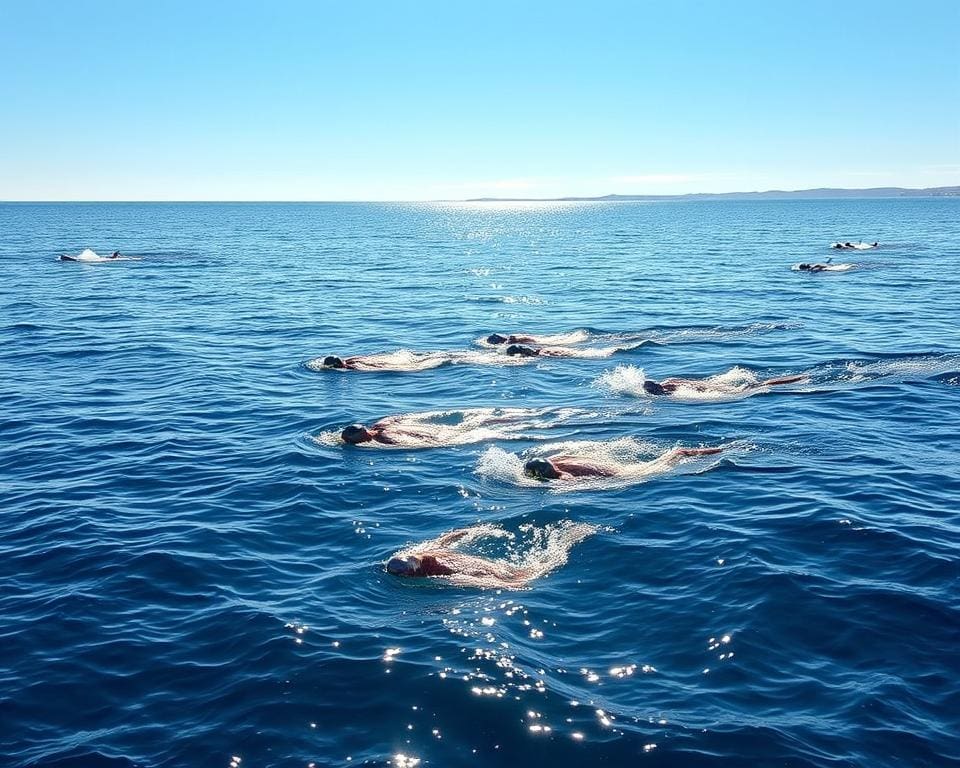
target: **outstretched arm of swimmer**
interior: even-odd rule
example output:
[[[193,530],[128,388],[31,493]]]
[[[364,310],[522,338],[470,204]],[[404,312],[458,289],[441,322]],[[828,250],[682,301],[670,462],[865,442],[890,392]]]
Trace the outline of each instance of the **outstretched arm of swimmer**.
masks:
[[[458,541],[474,531],[475,527],[456,529],[440,535],[433,543],[438,546],[448,546],[457,541]]]
[[[669,450],[662,454],[658,457],[648,462],[646,466],[667,465],[673,464],[681,459],[716,454],[724,450],[722,447],[692,448],[677,447]]]
[[[685,448],[674,448],[670,453],[673,454],[672,458],[679,458],[694,457],[717,454],[723,451],[723,447],[686,448]]]
[[[789,384],[803,381],[809,378],[805,375],[795,375],[797,376],[792,376],[773,378],[758,383],[753,386],[757,387],[772,386]]]

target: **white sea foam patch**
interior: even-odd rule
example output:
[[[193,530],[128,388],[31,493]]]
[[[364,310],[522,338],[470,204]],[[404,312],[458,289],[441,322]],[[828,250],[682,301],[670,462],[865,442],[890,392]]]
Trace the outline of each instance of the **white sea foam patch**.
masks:
[[[489,448],[480,456],[475,472],[480,476],[522,487],[547,487],[550,491],[560,493],[580,490],[621,488],[645,482],[656,477],[679,474],[698,474],[717,466],[723,458],[753,448],[745,444],[727,444],[723,453],[703,457],[669,458],[669,448],[659,447],[651,443],[628,437],[607,441],[568,441],[535,447],[519,455],[507,452],[495,446]],[[566,480],[544,482],[525,476],[523,470],[527,460],[538,457],[548,458],[561,455],[576,457],[614,472],[611,476],[577,478]]]
[[[309,438],[318,445],[327,446],[339,446],[343,444],[343,441],[340,436],[342,430],[327,430]]]
[[[606,389],[614,393],[630,395],[636,397],[646,397],[647,395],[643,388],[646,378],[644,369],[636,366],[620,364],[612,370],[604,371],[594,382],[595,386]]]

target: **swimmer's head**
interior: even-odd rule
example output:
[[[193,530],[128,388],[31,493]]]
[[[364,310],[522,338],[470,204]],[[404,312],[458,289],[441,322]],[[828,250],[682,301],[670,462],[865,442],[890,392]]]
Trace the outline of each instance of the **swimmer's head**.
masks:
[[[513,356],[530,357],[539,355],[539,350],[525,345],[517,344],[512,344],[505,349],[507,356]]]
[[[417,576],[421,567],[421,560],[419,556],[415,555],[407,555],[405,556],[394,556],[387,562],[386,567],[387,572],[393,575],[400,576]]]
[[[811,265],[807,263],[799,263],[797,269],[803,271],[807,271],[811,269]]]
[[[488,336],[486,340],[487,343],[493,345],[498,345],[506,343],[509,341],[509,338],[500,334],[495,333]]]
[[[667,395],[668,393],[666,389],[659,383],[648,379],[643,382],[643,388],[646,393],[651,395],[660,396]]]
[[[552,479],[557,479],[561,476],[549,460],[540,458],[536,458],[527,461],[524,466],[524,476],[541,481],[546,481]]]
[[[373,433],[363,425],[358,423],[352,424],[343,429],[341,433],[341,437],[343,441],[349,444],[355,445],[367,442],[373,439]]]
[[[341,369],[345,368],[345,364],[342,358],[333,355],[329,355],[324,357],[322,365],[328,368]]]

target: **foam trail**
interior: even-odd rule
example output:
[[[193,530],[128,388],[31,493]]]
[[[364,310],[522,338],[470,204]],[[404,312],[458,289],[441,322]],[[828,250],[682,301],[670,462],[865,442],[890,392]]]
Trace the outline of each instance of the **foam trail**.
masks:
[[[741,326],[692,327],[656,330],[652,331],[647,334],[650,340],[659,344],[684,343],[693,343],[730,340],[782,330],[788,330],[800,327],[798,323],[770,322],[757,322]]]
[[[855,360],[845,363],[843,371],[838,377],[838,383],[843,384],[876,383],[900,383],[906,381],[930,378],[960,371],[960,354],[942,354],[940,355],[924,355],[869,361]]]

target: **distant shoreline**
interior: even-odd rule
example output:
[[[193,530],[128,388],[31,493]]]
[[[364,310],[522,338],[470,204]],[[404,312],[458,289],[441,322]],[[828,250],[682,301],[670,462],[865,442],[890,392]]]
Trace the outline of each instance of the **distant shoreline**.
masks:
[[[960,186],[948,186],[944,187],[922,188],[883,187],[861,189],[821,188],[798,190],[771,190],[759,192],[693,193],[670,195],[632,195],[614,194],[593,197],[583,196],[572,196],[553,198],[510,198],[488,197],[466,199],[461,202],[601,202],[624,201],[673,201],[696,200],[758,200],[839,199],[848,198],[871,199],[931,197],[960,197]]]

